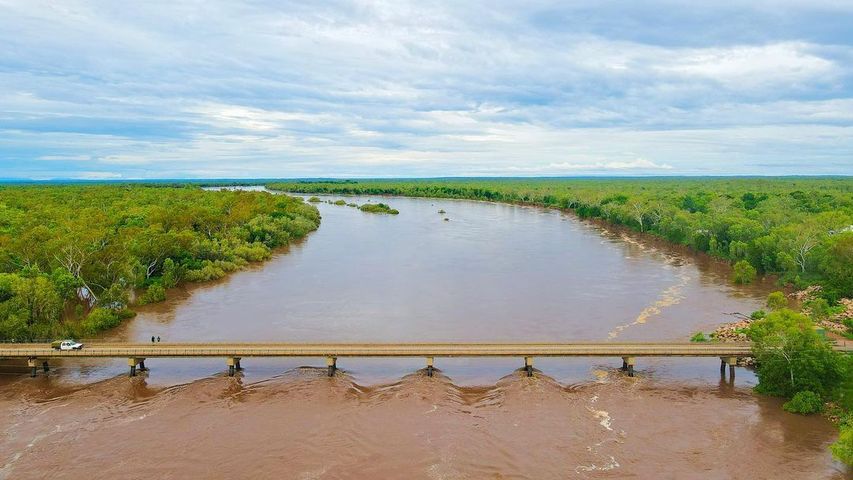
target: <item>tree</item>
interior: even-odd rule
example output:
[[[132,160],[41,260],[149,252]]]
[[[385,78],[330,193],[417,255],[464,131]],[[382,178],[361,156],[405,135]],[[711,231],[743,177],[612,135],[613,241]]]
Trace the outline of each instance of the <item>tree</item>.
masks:
[[[632,216],[636,220],[639,225],[640,231],[643,232],[644,230],[644,219],[647,213],[647,208],[645,204],[637,201],[630,203],[630,208]]]
[[[827,397],[840,384],[844,377],[844,365],[839,353],[833,351],[828,342],[815,332],[813,323],[806,316],[787,309],[782,309],[770,313],[763,319],[755,320],[748,329],[747,333],[752,342],[757,365],[756,371],[759,381],[756,390],[762,393],[777,396],[790,397],[801,391],[808,390]]]
[[[740,260],[734,264],[734,282],[740,284],[747,284],[752,282],[755,278],[757,274],[756,270],[747,260]]]
[[[779,310],[788,307],[788,301],[784,293],[780,291],[776,291],[769,294],[766,302],[766,306],[772,310]]]
[[[18,278],[13,287],[16,300],[25,310],[27,317],[27,325],[31,327],[37,323],[46,323],[57,320],[61,313],[63,303],[62,299],[55,289],[49,279],[41,275],[33,278]]]
[[[853,232],[846,232],[848,233],[837,234],[830,237],[826,248],[819,261],[819,268],[826,278],[826,287],[836,292],[838,297],[853,297]]]
[[[788,262],[793,262],[801,272],[805,272],[809,261],[811,252],[820,242],[820,237],[816,228],[813,224],[802,224],[798,225],[789,225],[780,231],[782,246],[788,256],[786,258]],[[788,268],[794,267],[791,264]]]

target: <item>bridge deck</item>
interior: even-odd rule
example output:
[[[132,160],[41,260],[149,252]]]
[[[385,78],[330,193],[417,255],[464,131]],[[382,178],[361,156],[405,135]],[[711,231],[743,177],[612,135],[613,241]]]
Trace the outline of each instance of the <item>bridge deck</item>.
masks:
[[[102,343],[88,344],[80,351],[58,351],[45,344],[10,344],[0,345],[0,358],[109,357],[141,357],[146,358],[169,357],[522,357],[567,357],[574,356],[653,357],[676,356],[703,357],[752,357],[751,343],[703,343],[681,342],[630,343],[616,342],[585,342],[581,343],[348,343],[331,344],[309,343],[168,343],[148,344]]]

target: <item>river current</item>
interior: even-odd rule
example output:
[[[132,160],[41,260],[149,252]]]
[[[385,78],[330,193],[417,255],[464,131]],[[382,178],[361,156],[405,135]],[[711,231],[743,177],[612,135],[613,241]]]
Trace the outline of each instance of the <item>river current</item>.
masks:
[[[50,373],[31,380],[16,365],[0,364],[0,479],[86,476],[90,478],[525,478],[849,478],[850,472],[830,457],[827,447],[837,432],[825,419],[785,413],[777,400],[752,394],[755,376],[741,367],[733,384],[719,378],[719,359],[638,359],[636,378],[626,378],[618,369],[621,359],[536,359],[537,376],[528,379],[518,371],[523,359],[436,359],[437,377],[427,379],[420,359],[340,359],[338,376],[327,379],[322,359],[243,359],[244,371],[232,378],[225,376],[224,360],[148,359],[149,373],[128,379],[124,360],[57,361]],[[319,203],[323,220],[319,230],[262,263],[213,283],[171,291],[168,302],[139,309],[139,316],[106,335],[104,340],[137,341],[251,341],[333,342],[659,340],[682,340],[732,319],[730,313],[757,310],[773,286],[768,280],[748,287],[733,287],[727,266],[649,238],[577,219],[569,214],[539,208],[454,200],[324,196],[356,203],[383,201],[402,212],[395,216],[369,214],[350,207]]]

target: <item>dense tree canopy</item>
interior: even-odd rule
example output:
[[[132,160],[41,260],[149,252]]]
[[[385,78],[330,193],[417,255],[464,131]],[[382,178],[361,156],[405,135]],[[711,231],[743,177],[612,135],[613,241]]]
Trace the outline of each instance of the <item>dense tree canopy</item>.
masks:
[[[114,326],[124,317],[133,314],[126,310],[133,297],[139,304],[165,299],[166,289],[184,281],[204,281],[218,278],[248,263],[269,257],[271,250],[303,236],[318,227],[320,219],[317,209],[297,198],[260,192],[230,191],[207,191],[195,186],[184,187],[129,185],[78,185],[74,186],[0,186],[0,339],[26,339],[62,334],[88,334]]]
[[[759,379],[757,390],[762,393],[785,397],[792,397],[799,392],[808,391],[827,397],[831,396],[842,383],[846,369],[841,354],[833,350],[828,342],[817,333],[811,320],[803,314],[782,308],[754,321],[748,329],[748,336],[752,340],[757,366],[756,372]]]
[[[270,184],[270,188],[294,192],[415,196],[471,199],[532,204],[572,210],[583,218],[596,218],[653,234],[733,262],[744,261],[742,271],[748,276],[747,263],[759,273],[779,273],[783,282],[802,287],[815,282],[823,286],[822,293],[831,303],[842,297],[853,297],[853,179],[849,178],[752,178],[490,179],[295,181]]]

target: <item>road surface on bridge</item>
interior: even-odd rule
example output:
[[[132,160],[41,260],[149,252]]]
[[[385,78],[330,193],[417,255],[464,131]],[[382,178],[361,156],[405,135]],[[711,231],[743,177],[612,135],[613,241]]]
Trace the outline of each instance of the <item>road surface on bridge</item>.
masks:
[[[95,343],[85,345],[82,350],[68,351],[55,350],[46,344],[0,344],[0,357],[14,358],[99,357],[310,357],[316,356],[330,357],[518,357],[522,356],[561,357],[579,356],[654,357],[680,356],[699,357],[752,357],[751,343],[646,342],[579,342],[575,343],[155,343]]]

